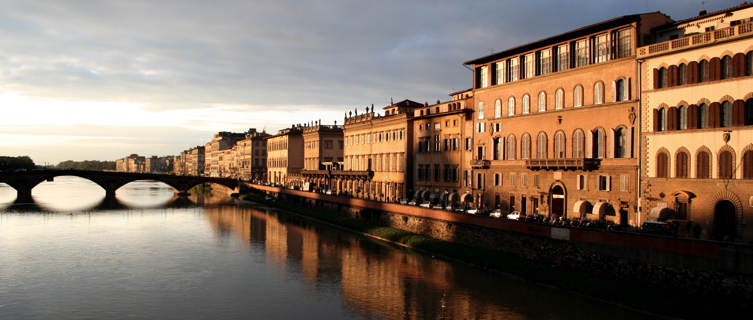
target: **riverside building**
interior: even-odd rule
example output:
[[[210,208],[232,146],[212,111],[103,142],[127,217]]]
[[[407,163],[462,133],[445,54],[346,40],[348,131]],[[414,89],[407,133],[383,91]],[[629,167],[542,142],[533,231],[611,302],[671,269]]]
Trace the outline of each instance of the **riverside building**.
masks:
[[[294,186],[301,187],[302,183],[299,175],[304,166],[304,148],[301,125],[296,125],[292,127],[280,130],[277,135],[272,136],[267,138],[267,181],[274,184],[283,185],[290,187]]]
[[[675,219],[682,223],[679,232],[697,238],[721,240],[753,240],[753,227],[745,221],[753,220],[753,116],[753,4],[743,4],[739,6],[710,13],[702,11],[698,17],[670,23],[655,29],[657,43],[638,48],[637,57],[641,63],[643,121],[642,126],[643,139],[642,196],[645,219]]]
[[[306,125],[303,129],[304,151],[304,169],[301,174],[305,182],[309,184],[309,188],[303,188],[310,190],[321,190],[323,189],[332,190],[333,186],[331,182],[332,178],[331,172],[342,167],[344,147],[343,132],[342,126],[332,125],[323,125],[319,122]]]
[[[622,224],[638,225],[638,136],[640,129],[638,121],[639,103],[636,48],[651,41],[651,28],[672,22],[667,16],[657,12],[615,18],[465,62],[474,70],[473,94],[474,113],[472,174],[473,202],[475,206],[491,208],[497,207],[530,215],[539,214],[556,217],[608,220]]]

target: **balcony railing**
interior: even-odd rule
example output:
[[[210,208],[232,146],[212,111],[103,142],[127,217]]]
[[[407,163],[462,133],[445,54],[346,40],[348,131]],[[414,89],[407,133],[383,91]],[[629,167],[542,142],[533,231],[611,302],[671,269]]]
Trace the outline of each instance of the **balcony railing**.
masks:
[[[478,159],[473,159],[471,162],[471,163],[472,168],[481,169],[485,169],[490,167],[491,162],[490,160]]]
[[[525,160],[525,164],[528,169],[533,170],[591,170],[596,169],[599,167],[601,159],[583,158],[560,158],[558,159],[531,159]]]
[[[638,48],[637,57],[641,58],[678,49],[693,47],[741,36],[753,33],[753,22],[750,22],[742,24],[720,29],[698,34],[689,35],[685,37],[662,42]]]

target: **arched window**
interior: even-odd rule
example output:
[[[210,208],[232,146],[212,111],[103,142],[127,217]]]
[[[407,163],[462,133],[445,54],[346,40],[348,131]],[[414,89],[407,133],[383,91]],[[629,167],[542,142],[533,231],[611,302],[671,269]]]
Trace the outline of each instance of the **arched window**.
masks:
[[[684,106],[680,106],[678,110],[678,120],[677,126],[678,130],[683,130],[687,129],[687,113],[688,107]]]
[[[626,137],[624,128],[617,128],[614,132],[614,158],[625,158]]]
[[[484,102],[479,102],[478,105],[478,119],[484,119]]]
[[[683,85],[687,83],[687,68],[686,64],[683,63],[678,66],[678,75],[677,84],[679,85]]]
[[[493,145],[493,152],[492,159],[495,160],[500,160],[502,155],[503,155],[502,146],[502,142],[500,137],[496,137],[492,139]]]
[[[748,99],[745,103],[744,116],[744,125],[753,125],[753,98],[752,98]]]
[[[732,125],[732,106],[731,102],[727,101],[726,101],[722,103],[721,110],[721,126],[724,127],[728,127]]]
[[[668,156],[666,152],[660,152],[657,154],[656,161],[656,177],[659,178],[667,178],[668,176]]]
[[[753,51],[751,51],[746,54],[745,59],[745,76],[749,76],[753,75]]]
[[[548,141],[546,133],[542,132],[541,131],[538,135],[537,140],[537,159],[546,159],[548,156],[548,149],[547,147]]]
[[[581,158],[585,157],[585,152],[584,154],[585,146],[585,136],[583,130],[579,129],[576,129],[573,134],[572,141],[572,158]]]
[[[696,178],[702,179],[706,179],[710,178],[710,154],[705,151],[701,151],[697,153],[696,160]]]
[[[497,99],[495,102],[494,117],[496,118],[500,118],[502,113],[501,100]]]
[[[508,100],[508,116],[514,116],[515,114],[515,101],[514,97],[510,97]]]
[[[577,85],[574,89],[573,99],[574,103],[574,107],[581,107],[583,104],[583,88],[581,85]]]
[[[625,100],[627,100],[625,96],[624,84],[624,80],[623,79],[619,79],[615,81],[615,101],[618,102]]]
[[[733,179],[734,168],[733,165],[733,157],[731,151],[725,150],[719,153],[719,159],[718,164],[719,166],[718,175],[720,179]]]
[[[515,160],[516,158],[516,148],[517,148],[515,136],[511,134],[507,138],[506,153],[507,151],[506,159],[509,160]]]
[[[560,131],[559,131],[555,133],[554,140],[554,157],[557,158],[565,158],[566,156],[566,138],[564,132]]]
[[[698,82],[704,82],[708,81],[709,77],[709,64],[707,60],[701,60],[698,65]]]
[[[524,133],[521,138],[521,150],[520,154],[522,159],[528,159],[530,158],[531,150],[531,137],[528,133]]]
[[[689,174],[688,173],[689,169],[688,162],[689,158],[687,153],[681,151],[676,154],[675,163],[675,178],[688,178]]]
[[[543,91],[541,91],[538,96],[538,112],[545,112],[546,110],[546,93]]]
[[[732,77],[732,58],[729,56],[724,56],[721,60],[721,73],[720,75],[721,79],[727,79]]]
[[[592,157],[595,158],[601,158],[601,159],[605,158],[606,142],[606,136],[604,128],[599,128],[592,131]]]
[[[593,91],[594,97],[594,104],[603,104],[604,100],[604,86],[603,82],[599,81],[594,84],[594,93]]]
[[[747,150],[743,155],[742,162],[743,160],[743,166],[742,164],[743,172],[743,178],[746,179],[753,179],[753,150]]]
[[[702,103],[698,108],[698,128],[708,128],[709,124],[709,108],[707,104],[706,103]]]
[[[666,131],[667,129],[667,112],[666,108],[661,108],[659,109],[658,114],[658,131]]]
[[[522,114],[529,114],[530,112],[530,96],[527,94],[525,94],[522,99]]]
[[[556,110],[560,110],[563,109],[564,103],[564,90],[560,88],[559,87],[556,91],[555,96],[555,108]]]
[[[664,67],[663,67],[658,70],[658,77],[657,82],[658,80],[657,87],[659,88],[663,88],[667,87],[667,69]]]

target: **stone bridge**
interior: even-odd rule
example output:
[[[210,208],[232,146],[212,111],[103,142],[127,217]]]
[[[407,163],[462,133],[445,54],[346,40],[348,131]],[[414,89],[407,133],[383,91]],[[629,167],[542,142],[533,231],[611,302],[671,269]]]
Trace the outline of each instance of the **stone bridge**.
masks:
[[[87,179],[101,186],[106,192],[106,199],[114,199],[116,190],[128,183],[140,180],[153,180],[162,182],[173,188],[178,195],[188,195],[188,191],[193,187],[203,183],[213,183],[225,186],[233,190],[237,191],[239,184],[238,180],[228,178],[193,176],[188,176],[148,173],[138,173],[82,170],[67,170],[49,169],[39,170],[38,169],[20,172],[0,172],[0,183],[6,183],[17,191],[16,203],[33,203],[31,191],[35,186],[44,181],[53,181],[56,176],[75,176]]]

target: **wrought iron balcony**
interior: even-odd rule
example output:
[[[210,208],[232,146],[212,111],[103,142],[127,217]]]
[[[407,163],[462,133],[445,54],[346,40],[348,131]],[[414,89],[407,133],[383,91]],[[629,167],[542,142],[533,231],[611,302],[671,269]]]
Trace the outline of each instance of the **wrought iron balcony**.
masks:
[[[479,169],[486,169],[490,167],[491,162],[490,160],[480,159],[473,159],[471,163],[472,168]]]
[[[585,158],[559,158],[557,159],[529,159],[525,160],[525,164],[528,169],[533,170],[590,170],[597,169],[600,165],[601,159]]]

